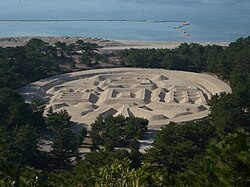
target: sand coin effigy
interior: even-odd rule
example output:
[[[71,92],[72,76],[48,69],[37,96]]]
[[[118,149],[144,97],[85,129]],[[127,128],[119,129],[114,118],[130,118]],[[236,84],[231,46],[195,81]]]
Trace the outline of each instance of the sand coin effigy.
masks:
[[[55,111],[63,109],[67,110],[72,117],[72,121],[89,125],[100,115],[104,117],[110,115],[117,116],[117,115],[142,117],[149,120],[149,129],[158,129],[163,125],[167,124],[171,121],[178,122],[193,120],[206,117],[209,113],[209,107],[207,103],[211,96],[217,93],[224,92],[231,92],[230,87],[222,81],[210,75],[187,72],[158,69],[124,68],[116,68],[112,69],[104,69],[92,70],[70,73],[44,79],[40,81],[30,84],[19,91],[28,102],[33,98],[38,97],[43,98],[46,102],[48,106],[52,106]]]

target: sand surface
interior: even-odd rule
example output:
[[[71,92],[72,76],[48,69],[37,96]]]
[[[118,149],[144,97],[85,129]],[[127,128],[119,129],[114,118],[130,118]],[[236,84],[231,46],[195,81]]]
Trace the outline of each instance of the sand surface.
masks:
[[[220,80],[210,75],[186,72],[157,69],[123,68],[115,68],[111,69],[100,69],[76,72],[47,78],[28,85],[19,90],[26,101],[30,101],[34,98],[38,97],[45,100],[47,107],[52,106],[56,112],[65,108],[72,117],[72,121],[86,125],[89,129],[97,116],[118,115],[142,117],[149,120],[148,133],[147,131],[146,140],[140,140],[140,151],[142,152],[151,147],[157,130],[171,121],[180,122],[204,118],[209,115],[209,107],[206,102],[215,94],[222,92],[231,92],[230,87]],[[57,42],[75,43],[79,39],[89,42],[97,43],[101,47],[100,52],[114,52],[112,51],[134,48],[157,48],[155,49],[164,48],[172,49],[177,47],[182,43],[178,42],[158,42],[136,41],[114,41],[97,38],[71,37],[37,37],[52,45]],[[0,47],[12,47],[25,45],[32,37],[14,37],[10,38],[0,38]],[[199,43],[202,45],[210,45],[214,44],[224,46],[229,46],[228,42],[222,42],[218,43]],[[82,125],[77,125],[76,129],[80,128]]]
[[[72,117],[72,121],[86,124],[90,129],[90,124],[100,115],[104,117],[108,115],[118,116],[117,115],[142,117],[149,120],[149,129],[159,129],[164,125],[171,121],[180,122],[203,118],[209,114],[209,107],[206,102],[215,94],[222,92],[231,92],[230,87],[220,80],[210,75],[178,71],[174,71],[159,69],[122,68],[100,69],[76,72],[47,78],[29,85],[21,89],[20,92],[27,101],[31,101],[32,98],[37,97],[43,98],[47,102],[47,106],[52,106],[55,111],[66,109]]]
[[[50,77],[33,83],[22,88],[19,91],[26,101],[30,102],[34,98],[41,98],[45,100],[47,107],[52,106],[55,111],[59,111],[65,108],[72,117],[71,120],[80,124],[75,124],[73,129],[77,130],[84,125],[91,130],[91,125],[99,115],[104,117],[110,115],[117,116],[117,115],[142,117],[149,120],[148,130],[146,134],[145,140],[140,140],[140,152],[144,152],[151,147],[157,132],[163,126],[167,124],[171,121],[177,122],[181,122],[199,119],[203,118],[209,115],[209,107],[206,102],[215,94],[222,92],[231,92],[230,88],[227,84],[211,75],[187,72],[158,69],[126,68],[112,68],[108,69],[101,69],[82,71]],[[81,152],[87,152],[84,148]]]
[[[99,38],[74,37],[51,37],[40,36],[36,37],[14,37],[0,38],[0,47],[12,47],[25,45],[31,38],[38,38],[43,40],[47,42],[52,45],[57,42],[66,42],[67,44],[71,43],[75,43],[76,41],[80,39],[89,42],[97,43],[101,48],[100,52],[101,51],[105,51],[120,50],[134,48],[149,48],[149,49],[153,48],[157,49],[161,48],[165,48],[172,49],[177,47],[182,43],[180,42],[170,42],[148,41],[138,41],[116,40],[107,40]],[[228,46],[230,42],[202,42],[201,45],[210,45],[214,44],[224,46]]]

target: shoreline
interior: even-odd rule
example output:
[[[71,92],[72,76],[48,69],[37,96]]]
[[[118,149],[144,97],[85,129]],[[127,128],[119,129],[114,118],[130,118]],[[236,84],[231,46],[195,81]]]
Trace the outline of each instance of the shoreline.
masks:
[[[57,36],[27,36],[23,37],[0,37],[0,47],[11,47],[22,46],[26,44],[31,38],[36,38],[41,39],[47,42],[51,45],[52,45],[57,42],[64,42],[68,44],[73,43],[74,43],[78,40],[82,40],[86,42],[96,43],[101,47],[99,51],[106,51],[121,50],[133,48],[142,49],[147,49],[145,48],[151,49],[153,48],[158,49],[163,48],[172,49],[178,47],[180,44],[185,43],[196,43],[204,46],[209,45],[218,45],[226,47],[228,46],[230,42],[175,42],[169,41],[171,42],[165,41],[152,41],[130,40],[110,40],[101,38],[79,37]]]

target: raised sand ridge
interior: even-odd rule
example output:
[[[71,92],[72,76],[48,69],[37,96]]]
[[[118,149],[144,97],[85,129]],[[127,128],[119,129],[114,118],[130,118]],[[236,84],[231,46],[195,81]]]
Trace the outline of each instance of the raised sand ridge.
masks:
[[[127,117],[130,116],[142,117],[149,120],[149,129],[158,129],[163,125],[169,123],[170,121],[179,122],[203,118],[209,114],[209,109],[207,102],[214,94],[222,92],[231,92],[230,88],[227,84],[216,78],[210,75],[186,72],[157,69],[123,68],[116,68],[112,69],[103,69],[83,71],[60,75],[58,76],[47,78],[31,84],[21,89],[20,92],[28,102],[35,97],[41,97],[47,102],[47,106],[52,106],[55,111],[66,109],[72,117],[72,121],[83,123],[90,125],[99,115],[103,116],[112,115],[116,116],[120,114]]]

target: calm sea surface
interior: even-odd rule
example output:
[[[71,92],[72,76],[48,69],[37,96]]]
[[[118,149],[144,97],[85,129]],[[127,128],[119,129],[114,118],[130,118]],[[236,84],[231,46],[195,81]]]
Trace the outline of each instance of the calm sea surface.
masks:
[[[197,42],[208,41],[212,42],[227,41],[232,41],[240,37],[244,37],[250,35],[250,0],[0,0],[0,20],[5,20],[0,22],[0,37],[17,36],[75,36],[100,37],[108,39],[131,40],[168,41],[178,41]],[[177,21],[187,21],[191,24],[175,29],[183,23],[180,22],[154,22],[110,21],[87,21],[45,22],[13,22],[7,20],[82,20],[80,19],[97,20],[154,20]]]

